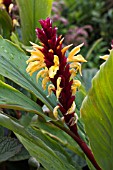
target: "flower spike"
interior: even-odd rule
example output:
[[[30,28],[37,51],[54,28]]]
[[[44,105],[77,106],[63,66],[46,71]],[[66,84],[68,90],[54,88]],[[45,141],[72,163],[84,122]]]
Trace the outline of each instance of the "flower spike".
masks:
[[[77,121],[77,116],[75,112],[76,105],[75,104],[75,95],[77,88],[79,88],[81,84],[79,80],[75,80],[73,79],[77,76],[76,75],[78,71],[82,76],[81,67],[81,63],[86,62],[82,55],[78,54],[80,50],[83,45],[83,43],[72,49],[67,58],[65,55],[66,51],[73,45],[71,44],[65,47],[62,47],[63,40],[62,36],[57,36],[57,28],[52,26],[52,22],[50,18],[45,19],[47,20],[41,20],[39,21],[42,27],[42,29],[37,28],[36,33],[41,45],[38,45],[31,42],[33,49],[34,50],[28,50],[31,54],[30,58],[27,61],[28,66],[26,70],[31,76],[34,72],[37,72],[37,77],[36,75],[37,82],[40,77],[42,78],[42,87],[44,90],[48,89],[48,96],[52,95],[52,91],[56,96],[58,105],[53,109],[53,114],[55,118],[58,118],[58,108],[60,112],[61,111],[62,115],[64,118],[64,120],[69,127],[72,131],[77,134],[77,129],[76,125]]]

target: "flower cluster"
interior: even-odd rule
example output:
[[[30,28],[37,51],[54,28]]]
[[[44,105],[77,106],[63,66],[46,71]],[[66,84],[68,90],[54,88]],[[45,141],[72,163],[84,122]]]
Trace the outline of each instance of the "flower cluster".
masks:
[[[48,94],[51,96],[52,92],[56,95],[58,104],[54,109],[53,111],[53,115],[57,118],[58,118],[58,109],[60,110],[63,115],[64,119],[66,123],[72,131],[76,131],[76,127],[74,130],[73,128],[77,121],[77,116],[75,112],[75,94],[77,89],[81,84],[79,80],[74,79],[78,71],[82,76],[81,69],[81,63],[87,61],[81,56],[83,55],[77,54],[80,52],[80,48],[84,45],[82,44],[81,44],[76,47],[72,49],[67,58],[66,56],[66,52],[72,44],[65,47],[62,47],[63,40],[62,36],[57,36],[57,29],[56,27],[52,27],[52,23],[49,17],[45,20],[41,20],[39,21],[42,27],[42,29],[37,28],[36,31],[37,36],[40,41],[40,45],[39,45],[32,43],[33,49],[28,51],[32,54],[31,55],[30,57],[27,61],[28,66],[26,70],[30,75],[31,77],[34,72],[38,71],[36,78],[38,82],[39,77],[42,77],[42,87],[44,90],[48,87]]]

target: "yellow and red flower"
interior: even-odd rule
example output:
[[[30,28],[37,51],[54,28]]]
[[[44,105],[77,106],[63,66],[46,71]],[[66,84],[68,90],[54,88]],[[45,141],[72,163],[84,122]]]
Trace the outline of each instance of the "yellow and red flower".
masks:
[[[33,50],[28,50],[31,54],[30,58],[27,61],[28,66],[26,70],[30,75],[31,77],[34,72],[38,72],[36,77],[37,81],[41,76],[43,78],[42,83],[42,87],[44,90],[48,87],[48,94],[51,95],[53,91],[57,98],[58,104],[55,108],[54,107],[53,113],[56,118],[58,118],[58,109],[63,113],[64,119],[66,123],[72,130],[77,130],[71,128],[76,128],[77,127],[73,125],[75,125],[77,121],[77,116],[75,112],[75,96],[76,90],[81,84],[79,80],[74,80],[75,77],[78,71],[82,76],[81,67],[81,63],[86,61],[83,57],[82,55],[78,54],[80,52],[80,48],[84,45],[82,44],[78,45],[78,46],[71,50],[67,58],[66,56],[66,52],[72,44],[67,46],[63,48],[62,45],[64,38],[61,37],[63,36],[57,36],[57,29],[56,27],[52,27],[52,23],[49,17],[45,20],[41,20],[39,21],[42,27],[42,29],[37,28],[36,33],[41,45],[36,45],[38,44],[31,43],[33,47]],[[48,84],[50,81],[49,86]]]

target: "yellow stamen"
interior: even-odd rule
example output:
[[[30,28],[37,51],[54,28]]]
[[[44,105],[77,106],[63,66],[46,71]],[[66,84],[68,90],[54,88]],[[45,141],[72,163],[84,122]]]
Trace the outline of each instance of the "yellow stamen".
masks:
[[[42,81],[42,87],[45,91],[46,90],[46,86],[47,84],[50,80],[50,78],[48,77],[44,77],[44,79]]]
[[[58,111],[57,110],[61,107],[57,106],[56,106],[53,111],[53,114],[56,119],[58,119]]]
[[[59,69],[59,59],[57,55],[54,55],[54,66],[51,66],[49,69],[49,76],[50,78],[54,78],[54,77]]]
[[[63,56],[65,53],[73,44],[71,44],[65,47],[61,50]]]
[[[68,60],[78,53],[79,52],[81,47],[82,47],[84,43],[81,44],[77,46],[73,49],[72,49],[70,53],[69,52]]]
[[[100,56],[101,59],[107,60],[109,56],[110,55],[103,55],[105,56]]]
[[[66,114],[70,114],[74,112],[76,107],[74,100],[71,107],[72,108],[69,108]]]
[[[49,84],[48,89],[48,95],[49,97],[52,93],[54,89],[55,91],[55,86],[53,84]]]
[[[62,88],[60,86],[61,81],[61,77],[58,77],[57,82],[57,88],[56,93],[57,101],[59,97],[62,90]]]

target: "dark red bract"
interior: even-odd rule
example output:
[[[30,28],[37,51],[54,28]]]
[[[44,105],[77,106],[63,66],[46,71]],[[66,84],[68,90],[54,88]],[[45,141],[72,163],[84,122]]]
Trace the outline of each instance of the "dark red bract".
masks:
[[[57,84],[57,78],[60,77],[61,77],[61,86],[62,90],[59,97],[59,103],[60,109],[64,117],[66,123],[72,128],[71,126],[70,126],[72,122],[70,121],[73,116],[74,118],[74,112],[70,114],[66,115],[66,114],[68,110],[72,105],[73,101],[75,100],[75,96],[72,96],[71,87],[73,80],[70,80],[70,71],[69,73],[70,68],[68,62],[67,64],[67,59],[64,52],[64,56],[62,53],[62,47],[61,36],[58,37],[57,34],[57,29],[56,27],[52,27],[52,22],[49,17],[45,20],[41,20],[39,21],[42,27],[42,29],[37,28],[36,31],[37,36],[40,41],[43,45],[43,47],[42,51],[45,57],[45,62],[48,69],[53,65],[54,54],[55,56],[56,54],[59,58],[59,69],[57,72],[57,73],[54,78],[51,78],[51,82],[53,83],[56,88]]]

